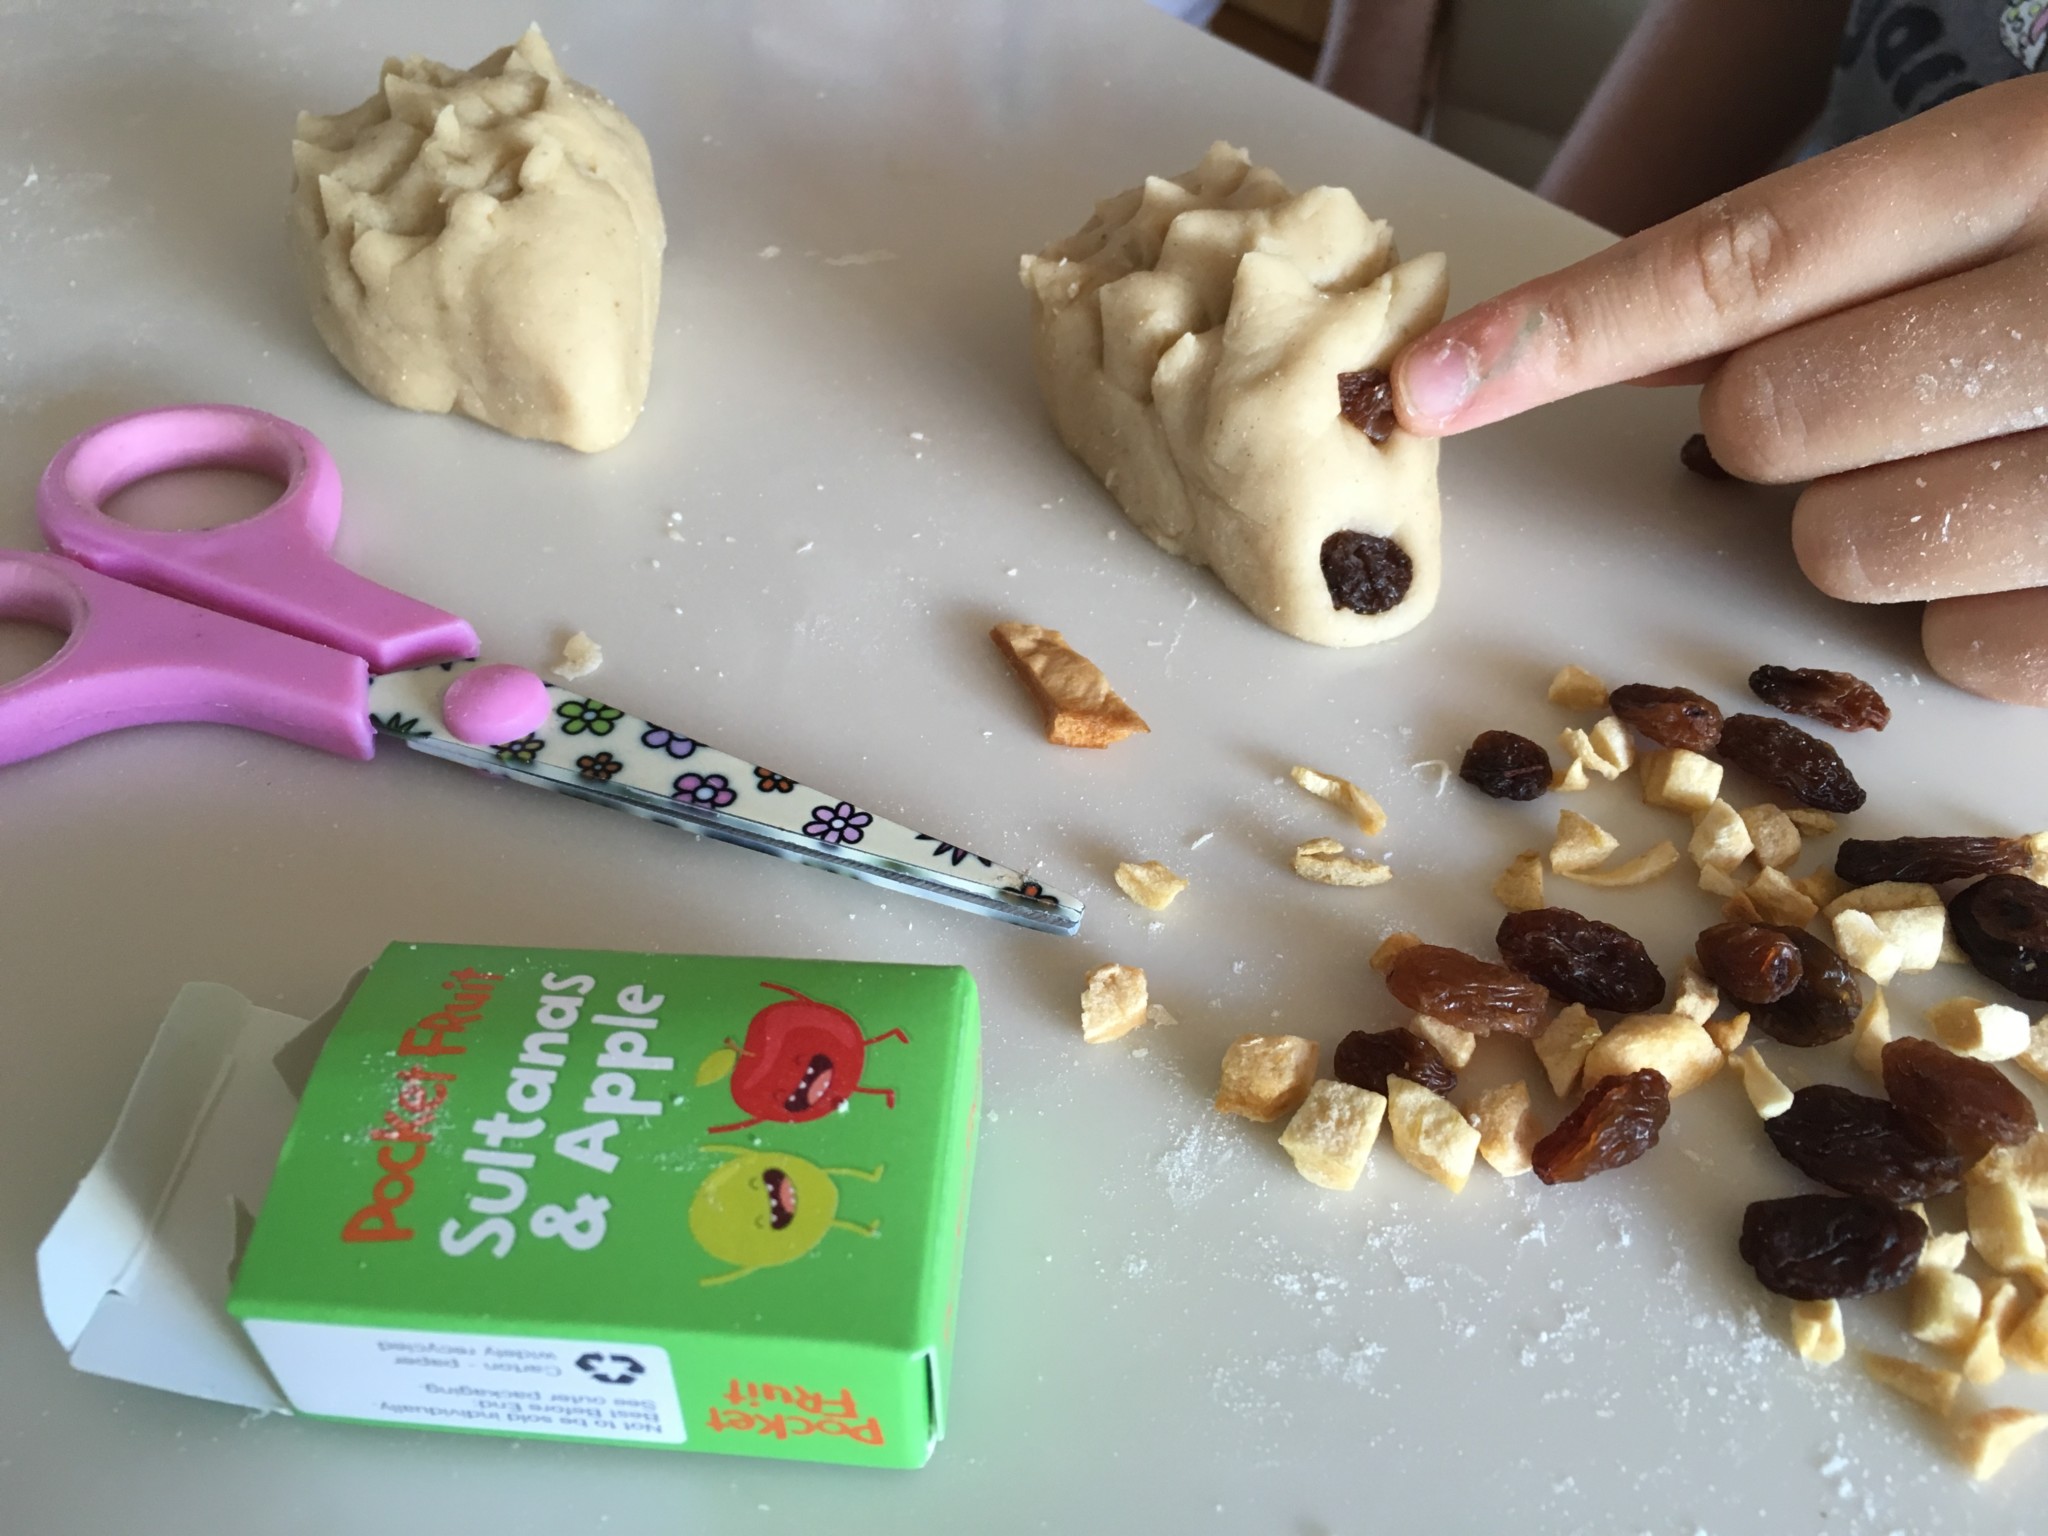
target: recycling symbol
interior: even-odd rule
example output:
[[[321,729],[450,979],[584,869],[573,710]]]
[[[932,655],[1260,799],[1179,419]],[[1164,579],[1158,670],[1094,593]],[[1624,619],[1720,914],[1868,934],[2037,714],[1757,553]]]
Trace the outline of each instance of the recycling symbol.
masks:
[[[645,1373],[645,1365],[630,1355],[593,1352],[582,1354],[575,1362],[576,1366],[596,1381],[610,1385],[629,1385]]]

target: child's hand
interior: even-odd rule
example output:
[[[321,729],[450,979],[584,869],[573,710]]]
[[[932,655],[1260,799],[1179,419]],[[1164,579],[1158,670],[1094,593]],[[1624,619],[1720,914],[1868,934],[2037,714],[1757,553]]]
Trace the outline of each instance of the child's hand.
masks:
[[[1705,383],[1699,414],[1714,456],[1735,475],[1761,482],[1813,481],[1799,498],[1791,532],[1801,568],[1827,594],[1861,603],[1929,599],[1922,636],[1933,669],[1964,688],[1995,698],[2048,705],[2048,431],[2048,370],[2048,76],[1990,86],[1891,129],[1770,176],[1468,311],[1412,344],[1393,367],[1397,412],[1409,430],[1437,436],[1476,427],[1581,391],[1614,382]]]

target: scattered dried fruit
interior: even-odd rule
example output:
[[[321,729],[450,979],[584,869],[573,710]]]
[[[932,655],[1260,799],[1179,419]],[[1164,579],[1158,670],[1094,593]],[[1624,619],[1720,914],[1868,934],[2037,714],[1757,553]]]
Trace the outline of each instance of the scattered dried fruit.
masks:
[[[1682,466],[1693,474],[1715,481],[1725,481],[1735,478],[1715,458],[1703,433],[1694,433],[1682,444],[1679,455]]]
[[[1666,982],[1641,942],[1617,927],[1564,908],[1550,907],[1510,914],[1499,924],[1495,940],[1508,967],[1538,982],[1561,1000],[1627,1013],[1642,1013],[1656,1008],[1665,997]]]
[[[1544,907],[1542,856],[1538,851],[1529,850],[1519,853],[1493,885],[1493,895],[1512,912],[1522,912]]]
[[[1766,1289],[1799,1301],[1867,1295],[1904,1285],[1912,1273],[1928,1228],[1920,1217],[1872,1197],[1837,1195],[1806,1195],[1754,1202],[1745,1210],[1738,1250]]]
[[[1293,1111],[1303,1102],[1314,1080],[1319,1048],[1315,1042],[1291,1035],[1244,1035],[1231,1042],[1223,1060],[1220,1086],[1214,1102],[1216,1110],[1267,1123]]]
[[[1352,1031],[1339,1042],[1333,1057],[1332,1071],[1337,1081],[1384,1095],[1388,1076],[1399,1075],[1445,1097],[1455,1091],[1458,1079],[1434,1045],[1409,1029],[1399,1027],[1380,1031]]]
[[[1584,771],[1612,781],[1633,766],[1636,760],[1635,748],[1626,726],[1616,716],[1605,716],[1589,729],[1567,728],[1560,736],[1560,746],[1567,758],[1580,766]]]
[[[1390,968],[1395,958],[1404,951],[1421,943],[1418,935],[1408,931],[1396,931],[1386,936],[1374,950],[1368,962],[1372,969],[1383,974]]]
[[[1389,373],[1381,368],[1362,369],[1337,374],[1340,416],[1376,445],[1385,444],[1398,425],[1395,411]]]
[[[1709,1021],[1720,1005],[1720,990],[1704,974],[1695,957],[1687,956],[1681,963],[1671,1011],[1683,1015],[1703,1024]]]
[[[2032,1024],[2024,1013],[2005,1005],[1986,1003],[1974,997],[1954,997],[1937,1004],[1928,1010],[1927,1016],[1936,1040],[1955,1054],[1981,1061],[2001,1061],[2016,1058],[2029,1048]]]
[[[1710,1033],[1696,1021],[1679,1014],[1636,1014],[1623,1019],[1594,1043],[1583,1064],[1582,1075],[1590,1083],[1650,1068],[1665,1078],[1669,1097],[1675,1099],[1711,1079],[1724,1066],[1725,1054]]]
[[[1696,951],[1702,972],[1721,990],[1741,1003],[1756,1006],[1779,1002],[1795,990],[1805,975],[1801,945],[1780,929],[1757,924],[1733,922],[1716,925],[1698,934]]]
[[[1684,811],[1689,814],[1701,812],[1718,797],[1724,774],[1722,765],[1697,753],[1684,749],[1667,749],[1644,754],[1642,761],[1643,799],[1645,804]]]
[[[1745,890],[1744,894],[1750,906],[1763,921],[1802,928],[1817,915],[1817,905],[1779,869],[1764,868]]]
[[[1811,1363],[1822,1365],[1832,1364],[1842,1358],[1846,1345],[1839,1302],[1832,1298],[1794,1303],[1791,1314],[1791,1330],[1795,1352]]]
[[[1469,1063],[1476,1051],[1477,1039],[1471,1032],[1449,1025],[1426,1014],[1416,1013],[1411,1018],[1408,1028],[1432,1045],[1453,1070],[1461,1070]]]
[[[1748,825],[1732,806],[1717,798],[1698,816],[1687,851],[1700,868],[1730,871],[1742,864],[1755,848]]]
[[[1608,702],[1608,689],[1599,677],[1576,665],[1568,664],[1553,677],[1547,692],[1547,701],[1571,709],[1592,710],[1604,708]]]
[[[1334,608],[1370,615],[1391,611],[1406,597],[1414,578],[1413,560],[1397,542],[1381,536],[1345,529],[1327,536],[1320,549],[1320,567]]]
[[[1901,1037],[1884,1046],[1880,1057],[1886,1093],[1921,1143],[1974,1164],[1996,1147],[2020,1144],[2039,1128],[2034,1110],[2026,1096],[1994,1066],[1961,1058],[1930,1040]]]
[[[1165,910],[1190,882],[1157,861],[1147,861],[1142,863],[1120,862],[1114,873],[1115,882],[1128,897],[1141,906],[1154,911]]]
[[[2021,997],[2048,1002],[2048,888],[2015,874],[1993,874],[1957,893],[1947,904],[1951,929],[1958,944],[1980,973]]]
[[[1460,777],[1492,798],[1519,801],[1531,801],[1549,790],[1552,769],[1547,751],[1536,742],[1516,733],[1492,729],[1479,735],[1465,754],[1460,767]]]
[[[1339,840],[1319,837],[1299,845],[1292,854],[1291,864],[1295,874],[1313,882],[1332,886],[1370,887],[1391,881],[1393,871],[1385,864],[1348,854]]]
[[[1670,1110],[1669,1087],[1662,1074],[1650,1068],[1594,1082],[1577,1106],[1532,1150],[1532,1168],[1545,1185],[1576,1181],[1634,1162],[1655,1145]]]
[[[1338,806],[1350,814],[1358,827],[1366,836],[1376,837],[1385,831],[1387,820],[1383,809],[1372,795],[1350,781],[1297,764],[1289,768],[1290,776],[1296,784],[1309,793]]]
[[[1809,837],[1817,837],[1832,834],[1836,829],[1836,821],[1832,814],[1822,809],[1804,806],[1796,806],[1786,809],[1786,816],[1802,834]]]
[[[1910,1336],[1939,1348],[1959,1350],[1966,1348],[1976,1331],[1982,1312],[1983,1296],[1976,1282],[1958,1273],[1954,1267],[1931,1263],[1924,1253],[1907,1287],[1908,1329]]]
[[[1766,1122],[1766,1133],[1780,1155],[1810,1177],[1839,1191],[1905,1204],[1952,1191],[1961,1184],[1966,1165],[1958,1158],[1929,1150],[1918,1141],[1905,1117],[1886,1101],[1831,1084],[1818,1084],[1798,1090],[1788,1111]]]
[[[1578,883],[1601,888],[1622,888],[1645,884],[1665,874],[1679,862],[1677,849],[1669,840],[1661,841],[1621,865],[1605,866],[1605,852],[1596,861],[1591,854],[1603,844],[1616,841],[1602,829],[1575,816],[1581,827],[1567,829],[1562,817],[1575,815],[1567,811],[1561,815],[1559,837],[1550,854],[1553,871]]]
[[[1316,1080],[1278,1139],[1302,1177],[1326,1189],[1349,1190],[1355,1187],[1379,1131],[1387,1105],[1383,1095],[1326,1079]]]
[[[2012,1179],[1972,1169],[1966,1189],[1966,1215],[1970,1243],[1989,1268],[1998,1273],[2041,1276],[2048,1267],[2048,1246],[2022,1192]]]
[[[1665,687],[1636,683],[1611,690],[1608,703],[1614,714],[1648,739],[1663,747],[1703,753],[1712,751],[1721,736],[1722,716],[1718,707],[1698,693],[1681,687]]]
[[[2003,1338],[2005,1330],[2016,1320],[2018,1311],[2018,1292],[2012,1281],[2000,1278],[1985,1295],[1982,1313],[1965,1349],[1960,1371],[1966,1382],[1981,1385],[1997,1380],[2004,1373]]]
[[[1602,1029],[1582,1005],[1572,1004],[1564,1009],[1533,1039],[1533,1046],[1554,1093],[1560,1099],[1566,1098],[1579,1080],[1584,1062],[1593,1047],[1602,1037]]]
[[[1538,1127],[1530,1108],[1530,1095],[1527,1083],[1518,1079],[1486,1091],[1468,1112],[1467,1118],[1479,1133],[1479,1156],[1504,1177],[1515,1177],[1531,1171],[1533,1147],[1539,1138]]]
[[[1799,948],[1802,970],[1801,979],[1791,992],[1775,1002],[1753,1007],[1756,1026],[1779,1043],[1801,1047],[1817,1046],[1843,1037],[1852,1030],[1863,1003],[1857,982],[1839,955],[1824,941],[1800,929],[1775,925],[1772,930],[1790,939]]]
[[[1749,714],[1737,714],[1725,719],[1717,751],[1722,760],[1790,793],[1805,804],[1834,812],[1853,812],[1865,804],[1866,794],[1831,746],[1788,722]]]
[[[1903,952],[1882,934],[1871,914],[1851,909],[1842,911],[1833,921],[1832,930],[1835,947],[1848,963],[1881,986],[1890,983],[1901,968],[1904,957]]]
[[[1740,814],[1750,834],[1758,863],[1765,868],[1787,869],[1796,861],[1804,844],[1800,829],[1787,812],[1772,803],[1766,802],[1742,809]]]
[[[1750,690],[1763,701],[1786,712],[1814,718],[1844,731],[1883,730],[1890,720],[1890,708],[1871,685],[1846,672],[1817,669],[1790,669],[1773,665],[1759,666],[1748,679]]]
[[[2022,1314],[2005,1341],[2005,1355],[2007,1359],[2027,1370],[2038,1373],[2048,1372],[2048,1293],[2044,1293]]]
[[[1573,874],[1594,869],[1608,858],[1619,845],[1619,840],[1593,822],[1573,811],[1560,811],[1555,838],[1549,856],[1552,871],[1561,874]]]
[[[1147,1013],[1147,979],[1143,969],[1111,963],[1094,968],[1085,976],[1081,1012],[1084,1042],[1101,1043],[1118,1038],[1143,1024]]]
[[[1727,1058],[1739,1075],[1746,1095],[1759,1117],[1767,1121],[1783,1115],[1793,1104],[1795,1095],[1776,1075],[1753,1046],[1733,1053]]]
[[[1859,1067],[1873,1076],[1882,1075],[1881,1054],[1883,1048],[1891,1039],[1888,1009],[1883,990],[1878,987],[1859,1013],[1855,1023],[1852,1044],[1852,1058]]]
[[[1962,1421],[1956,1430],[1956,1449],[1959,1457],[1977,1480],[1987,1480],[2001,1470],[2018,1447],[2048,1428],[2048,1414],[2033,1412],[2014,1407],[1998,1407],[1979,1412]]]
[[[1959,1373],[1929,1367],[1901,1357],[1866,1351],[1863,1356],[1865,1368],[1872,1379],[1902,1396],[1944,1417],[1950,1412],[1961,1385]]]
[[[1480,1143],[1480,1134],[1449,1101],[1402,1077],[1389,1077],[1387,1123],[1397,1152],[1413,1166],[1457,1194],[1465,1186]]]
[[[1885,882],[1857,887],[1843,885],[1837,894],[1824,904],[1823,915],[1831,920],[1844,911],[1857,910],[1869,914],[1942,905],[1940,894],[1933,886],[1925,883]]]
[[[2026,839],[1977,836],[1905,837],[1884,840],[1846,839],[1836,853],[1835,872],[1853,886],[1867,886],[1885,882],[1939,883],[1994,873],[2024,873],[2034,854]]]
[[[991,638],[1031,693],[1043,713],[1048,741],[1062,746],[1103,748],[1132,734],[1150,731],[1145,721],[1116,694],[1099,668],[1066,644],[1060,631],[1024,623],[1001,623],[991,629]]]
[[[1732,1057],[1742,1046],[1746,1036],[1751,1017],[1748,1012],[1741,1012],[1726,1020],[1710,1020],[1703,1025],[1709,1037],[1725,1057]]]
[[[1418,943],[1397,956],[1385,975],[1388,989],[1407,1008],[1480,1036],[1498,1030],[1525,1036],[1534,1035],[1546,1023],[1547,992],[1538,984],[1509,969],[1452,948]]]

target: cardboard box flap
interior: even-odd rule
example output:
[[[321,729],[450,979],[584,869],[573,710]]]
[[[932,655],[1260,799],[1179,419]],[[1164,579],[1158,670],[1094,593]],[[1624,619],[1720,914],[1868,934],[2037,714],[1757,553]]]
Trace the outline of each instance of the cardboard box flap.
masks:
[[[263,1410],[283,1410],[285,1403],[224,1305],[242,1237],[262,1203],[278,1153],[297,1107],[297,1094],[276,1060],[289,1046],[326,1026],[256,1007],[228,987],[197,983],[183,988],[160,1028],[107,1145],[37,1251],[39,1282],[46,1318],[75,1365],[95,1374]]]

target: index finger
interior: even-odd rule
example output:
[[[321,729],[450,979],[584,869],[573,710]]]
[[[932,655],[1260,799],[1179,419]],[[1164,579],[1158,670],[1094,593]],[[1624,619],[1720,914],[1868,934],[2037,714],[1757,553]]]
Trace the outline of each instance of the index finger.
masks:
[[[1562,269],[1486,301],[1421,337],[1401,353],[1392,370],[1395,406],[1404,428],[1438,437],[1482,425],[1602,385],[1634,379],[1714,356],[1805,321],[1975,265],[2009,246],[2041,215],[2041,187],[2048,172],[2048,77],[2029,76],[1983,89],[1870,137],[1770,175]]]

